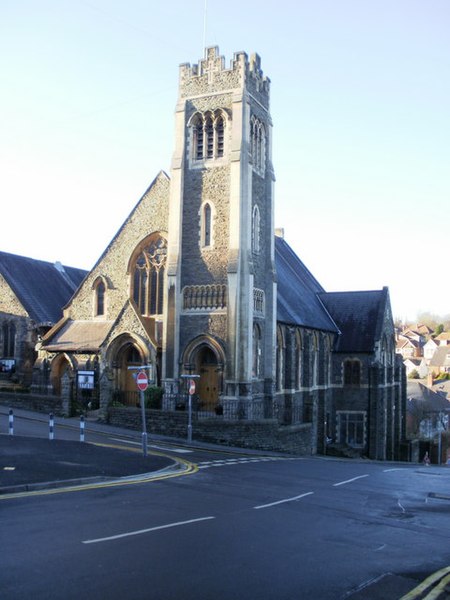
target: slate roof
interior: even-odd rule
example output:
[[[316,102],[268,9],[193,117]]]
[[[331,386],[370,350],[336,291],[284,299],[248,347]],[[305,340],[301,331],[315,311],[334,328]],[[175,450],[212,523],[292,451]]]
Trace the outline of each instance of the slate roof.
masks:
[[[290,247],[283,238],[275,236],[275,258],[277,277],[277,321],[285,323],[339,333],[333,320],[327,312],[319,299],[318,294],[324,291],[322,287]]]
[[[420,403],[427,412],[433,412],[450,411],[450,402],[446,399],[445,394],[439,393],[419,382],[409,381],[407,383],[408,410],[414,403]]]
[[[325,292],[318,294],[321,300],[337,325],[341,333],[334,351],[346,353],[353,352],[368,353],[373,352],[375,342],[381,338],[384,314],[388,300],[388,291],[386,287],[381,290],[345,292]]]
[[[69,319],[62,325],[61,329],[52,335],[47,344],[45,338],[43,344],[48,351],[67,352],[97,352],[113,325],[113,321],[74,321]]]
[[[38,324],[56,323],[62,316],[62,309],[68,302],[88,272],[81,269],[61,265],[12,254],[0,251],[0,272],[31,318]]]

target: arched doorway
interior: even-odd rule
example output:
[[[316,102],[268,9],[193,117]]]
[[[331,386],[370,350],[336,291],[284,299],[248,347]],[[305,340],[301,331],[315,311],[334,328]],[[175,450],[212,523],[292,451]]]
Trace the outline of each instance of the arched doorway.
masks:
[[[191,341],[183,354],[183,371],[184,375],[195,374],[200,376],[196,383],[196,394],[198,401],[197,409],[201,411],[217,412],[223,387],[223,377],[225,361],[225,352],[220,342],[215,338],[208,336],[200,336]]]
[[[141,366],[144,361],[138,348],[133,343],[129,342],[121,347],[117,355],[115,363],[116,369],[116,374],[115,391],[114,395],[116,400],[125,405],[135,406],[139,406],[139,393],[137,387],[135,378],[137,371],[128,367],[134,367]]]
[[[199,398],[200,406],[202,410],[214,410],[218,403],[220,390],[219,370],[217,357],[213,350],[207,346],[203,346],[198,351],[196,355],[196,373],[200,375],[197,386],[197,394]]]
[[[56,356],[53,360],[51,364],[50,378],[53,392],[53,395],[60,396],[62,391],[61,381],[64,374],[70,370],[72,366],[68,359],[66,355],[62,354]]]

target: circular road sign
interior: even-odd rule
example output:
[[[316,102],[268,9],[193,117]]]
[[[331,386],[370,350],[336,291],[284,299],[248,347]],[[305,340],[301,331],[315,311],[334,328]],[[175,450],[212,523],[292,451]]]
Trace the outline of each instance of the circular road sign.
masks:
[[[191,379],[190,378],[189,385],[189,394],[191,395],[195,394],[196,385],[195,384],[195,380]]]
[[[140,371],[137,376],[136,380],[137,386],[140,391],[144,391],[147,389],[148,385],[148,379],[146,373],[142,371]]]

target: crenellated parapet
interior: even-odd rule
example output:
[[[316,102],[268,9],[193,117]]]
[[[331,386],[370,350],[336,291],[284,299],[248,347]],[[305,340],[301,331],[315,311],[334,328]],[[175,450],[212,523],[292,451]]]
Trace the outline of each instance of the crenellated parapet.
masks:
[[[229,70],[225,66],[225,58],[219,54],[218,46],[205,48],[205,58],[201,60],[195,66],[185,63],[180,65],[180,83],[179,88],[180,98],[193,97],[246,88],[250,93],[255,95],[264,106],[269,107],[270,79],[264,75],[261,66],[261,60],[258,54],[251,54],[250,60],[245,52],[237,52],[231,61]]]

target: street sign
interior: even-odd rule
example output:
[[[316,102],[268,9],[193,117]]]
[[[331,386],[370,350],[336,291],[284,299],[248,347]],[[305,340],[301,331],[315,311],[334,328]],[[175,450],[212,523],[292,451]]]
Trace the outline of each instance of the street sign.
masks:
[[[138,373],[136,380],[137,386],[140,391],[144,391],[147,389],[148,385],[148,380],[147,376],[145,372],[142,371]]]
[[[196,389],[195,380],[191,379],[190,378],[189,385],[189,393],[190,395],[194,395]]]

